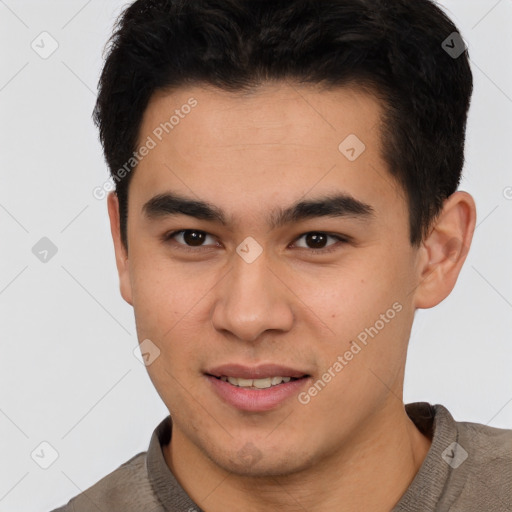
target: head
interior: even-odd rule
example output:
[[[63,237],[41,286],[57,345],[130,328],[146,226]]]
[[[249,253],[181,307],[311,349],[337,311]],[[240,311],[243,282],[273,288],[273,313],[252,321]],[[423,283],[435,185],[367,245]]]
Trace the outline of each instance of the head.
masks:
[[[95,117],[116,190],[108,200],[122,295],[134,308],[139,341],[148,340],[160,353],[148,367],[149,376],[172,415],[177,433],[220,466],[243,474],[280,474],[297,471],[331,454],[400,405],[408,338],[416,309],[431,307],[443,300],[452,290],[470,244],[476,218],[471,196],[457,191],[463,164],[464,134],[473,80],[465,53],[453,59],[441,45],[457,29],[431,1],[302,0],[298,1],[210,0],[194,1],[138,0],[123,13],[113,37],[101,79]],[[248,366],[266,378],[273,363],[298,374],[292,397],[258,408],[232,406],[217,391],[220,373],[245,373],[238,368],[218,368],[226,364]],[[259,457],[244,457],[249,446]]]

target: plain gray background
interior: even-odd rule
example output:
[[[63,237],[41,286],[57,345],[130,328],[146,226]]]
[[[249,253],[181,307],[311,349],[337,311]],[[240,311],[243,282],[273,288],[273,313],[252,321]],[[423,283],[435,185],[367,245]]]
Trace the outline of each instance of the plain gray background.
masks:
[[[94,199],[92,190],[109,178],[91,117],[104,48],[115,19],[126,2],[110,0],[0,0],[0,119],[1,161],[0,214],[1,253],[0,264],[0,512],[49,510],[61,505],[147,447],[153,429],[168,413],[147,376],[146,369],[132,351],[137,347],[133,311],[120,296],[105,201]],[[512,44],[512,4],[511,0],[441,1],[459,28],[469,49],[476,84],[468,127],[465,173],[461,188],[476,197],[479,223],[465,267],[451,296],[434,310],[418,311],[412,335],[406,377],[405,402],[424,401],[446,405],[457,420],[474,421],[498,427],[512,428],[512,387],[510,383],[512,314],[512,171],[512,73],[510,63]],[[32,250],[46,236],[58,250],[43,263]]]

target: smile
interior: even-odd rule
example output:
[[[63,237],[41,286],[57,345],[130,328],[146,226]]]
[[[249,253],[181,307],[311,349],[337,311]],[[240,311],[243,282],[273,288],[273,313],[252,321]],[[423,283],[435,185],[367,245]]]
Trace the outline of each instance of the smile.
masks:
[[[271,377],[255,379],[248,379],[239,377],[235,377],[221,376],[219,379],[225,382],[228,382],[234,386],[245,388],[254,389],[265,389],[282,384],[283,383],[287,383],[293,380],[297,380],[297,378],[276,376],[275,377]]]

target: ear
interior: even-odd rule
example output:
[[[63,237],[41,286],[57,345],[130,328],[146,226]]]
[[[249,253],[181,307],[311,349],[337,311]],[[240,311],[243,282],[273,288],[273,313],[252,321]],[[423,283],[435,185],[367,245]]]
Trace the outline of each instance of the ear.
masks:
[[[457,191],[446,199],[442,210],[435,222],[427,238],[423,241],[418,262],[418,284],[415,290],[414,303],[416,308],[430,308],[438,304],[450,294],[455,284],[470,247],[476,223],[476,210],[475,203],[471,195],[465,192]]]
[[[110,220],[111,231],[114,244],[116,262],[120,283],[120,289],[123,299],[131,305],[132,305],[132,293],[129,269],[129,263],[127,250],[122,242],[120,227],[119,202],[116,192],[110,192],[107,198],[108,212]]]

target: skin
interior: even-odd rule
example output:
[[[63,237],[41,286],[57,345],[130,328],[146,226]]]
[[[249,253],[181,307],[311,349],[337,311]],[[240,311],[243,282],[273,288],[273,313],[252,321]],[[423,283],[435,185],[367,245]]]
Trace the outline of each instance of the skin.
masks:
[[[172,442],[164,448],[165,461],[192,499],[207,512],[220,512],[228,502],[233,511],[389,511],[398,502],[421,466],[431,443],[405,414],[402,395],[407,346],[416,308],[432,308],[452,291],[470,245],[477,215],[471,195],[459,191],[448,198],[429,235],[418,248],[410,246],[407,203],[403,191],[388,172],[380,150],[380,105],[373,96],[347,87],[323,92],[313,87],[273,82],[245,95],[197,86],[154,95],[145,112],[139,138],[141,144],[176,109],[194,97],[199,103],[137,166],[129,191],[128,252],[120,240],[117,197],[111,192],[108,204],[122,296],[134,309],[139,340],[151,339],[162,353],[148,368],[150,378],[173,418]],[[213,391],[202,371],[231,361],[249,366],[271,362],[305,370],[313,377],[303,388],[307,391],[351,346],[352,341],[398,301],[403,309],[306,405],[293,397],[267,412],[243,412],[223,402]],[[344,192],[373,207],[372,219],[321,217],[270,229],[266,221],[270,210],[335,191]],[[155,195],[169,191],[211,203],[226,212],[228,226],[182,215],[148,219],[142,206]],[[178,249],[188,243],[180,236],[163,242],[163,234],[182,229],[198,230],[210,234],[195,253]],[[335,251],[316,255],[304,235],[311,232],[350,236],[348,244],[329,238],[324,244]],[[355,134],[367,147],[352,163],[337,148],[349,134]],[[235,250],[248,235],[261,245],[263,253],[249,265]]]

